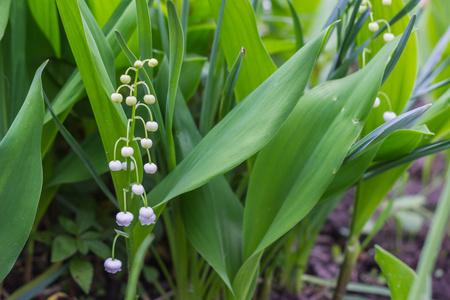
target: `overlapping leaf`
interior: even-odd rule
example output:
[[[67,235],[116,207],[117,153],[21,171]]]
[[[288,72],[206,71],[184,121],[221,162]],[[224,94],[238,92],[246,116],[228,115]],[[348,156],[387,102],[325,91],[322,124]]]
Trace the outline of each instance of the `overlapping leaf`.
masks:
[[[0,246],[0,282],[9,273],[27,240],[32,227],[41,191],[43,179],[42,175],[41,152],[41,137],[44,115],[44,104],[41,80],[41,75],[46,63],[44,63],[37,70],[28,94],[21,109],[7,133],[0,143],[0,163],[2,170],[0,174],[0,220]]]

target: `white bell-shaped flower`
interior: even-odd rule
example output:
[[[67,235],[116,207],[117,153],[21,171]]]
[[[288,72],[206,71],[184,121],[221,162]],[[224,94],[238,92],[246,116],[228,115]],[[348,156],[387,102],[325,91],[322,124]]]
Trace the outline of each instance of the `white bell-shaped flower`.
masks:
[[[152,140],[147,138],[142,138],[140,142],[142,147],[146,149],[147,149],[151,148],[153,144]]]
[[[142,68],[143,66],[143,62],[139,60],[136,60],[134,64],[134,67],[137,68]]]
[[[379,26],[378,23],[374,22],[370,22],[372,23],[369,23],[368,27],[371,32],[375,32],[379,30]]]
[[[121,169],[125,171],[127,171],[127,162],[123,162],[122,164],[121,162]],[[135,166],[133,162],[131,162],[131,170],[132,172],[135,168]]]
[[[108,258],[107,260],[106,258],[104,265],[106,272],[113,274],[117,273],[117,272],[121,271],[122,263],[120,260],[116,259]]]
[[[384,33],[383,38],[385,42],[388,42],[392,41],[395,37],[395,35],[391,33]]]
[[[121,170],[121,162],[118,160],[113,161],[109,162],[109,167],[111,171],[117,171]]]
[[[146,130],[153,132],[157,131],[158,127],[158,124],[156,122],[152,121],[148,121],[146,124]]]
[[[382,4],[385,6],[390,6],[392,4],[392,0],[382,0]]]
[[[123,98],[122,94],[118,93],[113,93],[111,96],[111,100],[116,103],[121,103],[123,99]]]
[[[365,5],[360,5],[359,9],[358,10],[359,13],[363,13],[367,8],[367,6]]]
[[[131,147],[126,147],[126,146],[121,149],[121,153],[123,157],[129,157],[133,155],[134,153],[134,149]]]
[[[387,122],[397,117],[396,113],[391,111],[387,111],[383,113],[383,119]]]
[[[374,100],[373,108],[376,108],[380,105],[381,101],[379,97],[376,97],[375,102]]]
[[[154,214],[154,212],[152,208],[150,207],[141,207],[139,213],[140,216],[144,218],[149,218],[153,216]]]
[[[144,171],[148,174],[155,174],[157,170],[157,166],[153,163],[148,163],[144,164]]]
[[[131,82],[131,77],[128,75],[122,75],[120,76],[120,80],[123,84],[127,84]]]
[[[136,105],[137,101],[136,97],[132,96],[128,96],[125,101],[128,106],[132,106]]]
[[[130,212],[119,212],[116,216],[116,223],[120,226],[124,226],[126,227],[130,225],[134,217],[132,213]]]
[[[140,184],[133,184],[132,187],[132,192],[137,195],[142,195],[145,191],[144,187]]]
[[[148,66],[151,67],[156,67],[158,65],[158,61],[154,58],[150,59],[148,62]]]
[[[143,99],[145,100],[143,101],[147,104],[151,104],[150,105],[155,103],[156,99],[155,96],[151,95],[145,95]]]

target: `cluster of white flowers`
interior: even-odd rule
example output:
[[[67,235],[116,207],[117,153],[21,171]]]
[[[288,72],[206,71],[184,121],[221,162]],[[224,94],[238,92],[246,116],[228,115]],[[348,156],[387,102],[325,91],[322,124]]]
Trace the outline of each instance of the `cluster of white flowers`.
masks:
[[[372,32],[377,32],[379,29],[379,23],[383,23],[387,24],[388,32],[383,34],[383,40],[386,42],[392,41],[395,37],[395,36],[391,31],[389,23],[385,20],[384,19],[374,20],[373,15],[373,11],[371,11],[370,14],[371,21],[368,26],[369,30]],[[359,8],[359,13],[363,13],[367,8],[372,9],[372,5],[370,1],[371,0],[363,0]],[[392,0],[382,0],[382,4],[385,6],[389,6],[392,4]]]
[[[148,105],[154,104],[156,100],[155,96],[151,94],[149,87],[144,81],[138,81],[138,75],[139,69],[143,68],[145,63],[152,68],[158,65],[158,61],[152,57],[152,59],[138,60],[134,63],[134,67],[128,68],[124,74],[119,77],[122,85],[117,88],[116,92],[111,95],[112,102],[120,103],[124,100],[120,90],[127,87],[129,94],[125,100],[125,104],[132,107],[132,116],[127,123],[127,137],[121,137],[116,141],[114,149],[113,160],[109,162],[109,167],[112,172],[123,171],[128,171],[128,165],[127,160],[130,164],[130,172],[134,171],[136,175],[136,181],[131,183],[130,186],[124,188],[124,211],[120,211],[116,216],[116,223],[120,226],[130,226],[134,218],[133,214],[126,209],[127,205],[127,194],[131,188],[132,195],[140,197],[144,203],[139,212],[139,220],[142,225],[149,225],[154,224],[156,220],[156,216],[152,208],[148,206],[147,196],[144,187],[139,179],[139,173],[136,160],[133,155],[135,151],[129,144],[133,141],[140,141],[140,145],[147,152],[148,162],[144,164],[143,168],[145,173],[150,174],[156,173],[157,169],[156,164],[152,163],[149,149],[153,146],[153,142],[148,136],[148,132],[155,132],[158,128],[157,122],[153,121],[152,113]],[[121,270],[122,264],[120,260],[114,258],[114,253],[112,257],[107,259],[104,264],[106,271],[113,274]],[[135,120],[140,120],[145,128],[145,137],[134,137]],[[150,120],[145,122],[143,118],[135,115],[135,110],[140,107],[145,107],[148,112]],[[144,103],[137,100],[137,87],[140,85],[145,86],[147,94],[142,98]],[[117,148],[120,142],[125,144],[121,149],[120,153],[124,160],[123,162],[117,159]],[[130,74],[128,76],[128,71],[135,71],[135,79],[133,84]],[[115,238],[113,246],[113,254],[115,245]]]

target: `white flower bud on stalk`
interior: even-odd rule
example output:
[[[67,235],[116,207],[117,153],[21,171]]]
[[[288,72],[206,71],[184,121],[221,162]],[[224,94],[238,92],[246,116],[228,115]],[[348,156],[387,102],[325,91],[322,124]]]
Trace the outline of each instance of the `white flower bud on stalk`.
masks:
[[[370,22],[372,23],[369,23],[368,27],[371,32],[375,32],[379,30],[379,26],[378,23],[374,22]]]
[[[123,99],[123,96],[119,93],[113,93],[111,96],[111,100],[116,103],[121,103]]]
[[[125,171],[127,171],[127,162],[123,162],[122,164],[121,162],[121,169]],[[135,166],[133,162],[131,162],[131,170],[132,172],[135,168]]]
[[[112,274],[114,274],[120,271],[121,271],[122,263],[120,260],[116,259],[109,258],[105,260],[104,266],[106,271]]]
[[[123,226],[128,227],[131,223],[134,217],[132,213],[130,212],[119,212],[116,216],[116,222],[119,226]]]
[[[153,163],[146,163],[144,166],[144,171],[148,174],[152,174],[156,173],[157,170],[157,166]]]
[[[144,98],[143,97],[145,103],[148,104],[154,104],[156,100],[155,97],[156,96],[150,95],[145,95]]]
[[[158,127],[158,124],[156,122],[148,121],[145,126],[147,131],[149,131],[153,132],[157,131]]]
[[[144,187],[140,184],[133,184],[132,187],[132,192],[137,195],[141,195],[145,192]]]
[[[123,157],[129,157],[133,155],[134,153],[134,149],[131,147],[124,147],[121,149],[121,153]]]
[[[126,96],[126,103],[128,106],[132,106],[136,105],[137,101],[136,97],[132,96],[128,96],[127,98]]]
[[[109,162],[109,167],[111,171],[117,171],[121,170],[121,162],[118,160],[113,161]]]
[[[151,148],[153,144],[152,140],[147,138],[142,138],[140,142],[141,142],[141,146],[146,149],[147,149]]]
[[[397,117],[396,113],[391,111],[387,111],[383,113],[383,119],[387,122]]]
[[[127,84],[131,82],[131,77],[128,75],[122,75],[120,76],[120,80],[123,84]]]

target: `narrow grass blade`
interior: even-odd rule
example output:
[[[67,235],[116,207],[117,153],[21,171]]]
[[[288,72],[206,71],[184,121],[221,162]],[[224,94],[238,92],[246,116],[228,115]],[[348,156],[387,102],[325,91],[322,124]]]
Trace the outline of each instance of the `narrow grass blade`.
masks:
[[[388,64],[386,68],[385,73],[383,77],[383,84],[387,79],[388,77],[391,73],[399,59],[403,51],[414,28],[414,24],[416,19],[416,15],[415,15],[413,16],[412,16],[410,21],[403,34],[401,39]]]
[[[397,160],[377,164],[367,170],[362,178],[365,180],[369,179],[377,175],[387,171],[398,166],[411,162],[419,158],[433,154],[437,153],[450,148],[450,138],[445,140],[429,144],[428,145],[419,147],[413,151],[409,154]]]
[[[344,163],[348,163],[348,162],[362,154],[373,146],[387,137],[395,131],[405,127],[406,126],[421,115],[425,111],[432,105],[428,104],[403,114],[392,120],[383,124],[371,132],[362,139],[352,147],[349,151]]]
[[[443,34],[434,48],[430,56],[423,67],[422,68],[418,77],[417,78],[418,85],[421,85],[424,80],[430,75],[435,67],[441,59],[443,53],[450,41],[450,26],[448,26],[448,27],[444,34]]]
[[[227,79],[225,83],[220,106],[219,115],[219,121],[221,120],[231,111],[233,102],[233,91],[238,77],[240,72],[242,61],[245,56],[246,50],[242,48],[233,66],[228,75]]]
[[[304,45],[303,36],[303,31],[302,29],[300,20],[296,12],[291,0],[287,0],[291,13],[293,21],[294,27],[295,36],[296,44],[296,50],[298,50]],[[359,0],[361,1],[363,0]]]
[[[12,268],[28,238],[33,224],[42,188],[43,179],[41,157],[41,138],[44,114],[44,104],[41,77],[44,67],[48,62],[44,62],[37,70],[23,105],[7,133],[0,143],[0,163],[2,170],[0,174],[0,217],[0,266],[0,282],[4,279]]]
[[[175,6],[171,0],[167,2],[169,25],[169,42],[170,46],[169,65],[169,87],[167,95],[165,119],[166,132],[168,143],[168,158],[169,170],[173,170],[175,168],[176,164],[175,152],[172,127],[173,125],[173,117],[175,106],[176,95],[178,88],[179,77],[180,75],[184,52],[184,46],[183,33],[180,21],[177,14]]]
[[[211,51],[208,74],[206,81],[205,89],[202,104],[199,129],[201,134],[204,135],[213,127],[214,119],[216,115],[218,100],[213,97],[213,91],[215,76],[216,62],[219,51],[219,45],[220,35],[223,17],[227,0],[221,0],[221,4],[219,13],[215,32],[212,46]]]
[[[145,256],[154,238],[154,235],[148,235],[140,245],[136,253],[134,260],[132,264],[131,270],[125,294],[125,300],[136,300],[136,290],[138,285],[138,281],[144,262]]]
[[[349,1],[347,0],[339,0],[328,19],[324,26],[324,28],[326,28],[341,18],[347,7]]]
[[[430,86],[422,89],[418,91],[412,95],[411,99],[415,99],[420,97],[433,91],[450,83],[450,78],[445,80],[444,80]]]
[[[70,146],[79,157],[82,161],[85,166],[91,174],[93,178],[106,197],[118,208],[119,207],[117,201],[108,189],[100,177],[92,163],[89,158],[84,151],[73,137],[59,120],[52,108],[50,103],[46,95],[44,95],[45,102],[49,110],[52,115],[54,121],[60,132]]]

